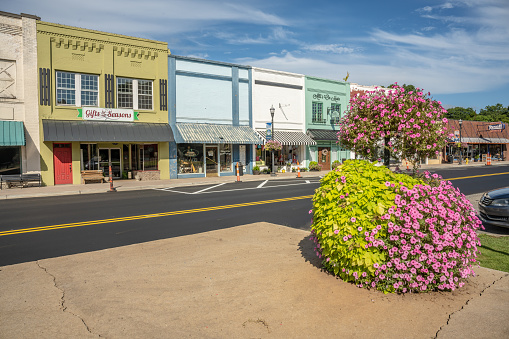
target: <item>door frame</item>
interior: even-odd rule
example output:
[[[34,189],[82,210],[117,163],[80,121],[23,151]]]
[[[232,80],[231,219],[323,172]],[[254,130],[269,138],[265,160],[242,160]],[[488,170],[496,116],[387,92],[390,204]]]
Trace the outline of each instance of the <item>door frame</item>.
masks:
[[[219,149],[219,145],[216,145],[212,144],[210,145],[205,145],[204,161],[205,163],[205,177],[211,177],[220,176],[220,160]],[[207,154],[208,148],[213,148],[215,151],[215,157],[217,161],[216,166],[216,172],[209,175],[207,169]]]
[[[119,150],[119,156],[120,162],[119,166],[120,170],[120,175],[118,176],[114,176],[111,178],[115,179],[119,179],[122,177],[123,167],[122,168],[123,160],[122,153],[123,149],[120,147],[98,147],[98,155],[100,158],[100,151],[103,150],[108,150],[108,164],[111,160],[111,150]],[[105,162],[99,158],[99,169],[102,169],[101,164],[101,162]]]
[[[326,146],[322,147],[318,147],[318,164],[320,164],[327,163],[328,167],[326,170],[330,170],[331,168],[331,149],[333,149],[329,146]],[[322,162],[322,152],[325,148],[327,151],[326,158],[326,162]],[[322,167],[322,170],[324,170],[324,169]]]

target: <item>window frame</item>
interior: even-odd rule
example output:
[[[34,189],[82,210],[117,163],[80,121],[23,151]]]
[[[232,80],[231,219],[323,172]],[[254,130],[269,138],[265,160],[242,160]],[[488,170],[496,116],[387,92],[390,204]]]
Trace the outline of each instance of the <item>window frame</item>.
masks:
[[[99,107],[100,99],[100,82],[99,75],[95,74],[71,72],[67,71],[55,70],[55,101],[57,106],[70,107],[81,107],[85,106],[90,107]],[[59,73],[65,74],[69,74],[74,76],[74,88],[64,87],[59,81]],[[72,91],[74,92],[74,103],[60,103],[61,98],[59,98],[59,90]],[[83,89],[82,82],[83,79],[82,76],[90,77],[94,77],[96,79],[97,87],[96,89]],[[96,93],[96,103],[83,105],[82,101],[82,96],[84,92]]]
[[[336,118],[334,122],[334,124],[339,124],[339,123],[341,119],[341,104],[339,103],[331,103],[331,114],[334,111],[338,111],[339,113],[339,117]],[[338,109],[336,110],[333,108],[337,107]]]
[[[137,110],[154,111],[154,80],[148,79],[140,79],[124,77],[116,77],[116,104],[117,108],[121,108]],[[119,81],[123,80],[129,81],[132,83],[131,90],[132,88],[131,95],[132,99],[130,107],[125,106],[122,104],[126,101],[119,100]],[[150,94],[140,93],[141,87],[139,82],[146,82],[150,83]],[[140,102],[141,97],[147,97],[150,96],[150,108],[141,107],[139,106],[143,106],[143,101],[141,105]]]
[[[312,111],[311,109],[312,116],[312,123],[317,123],[321,124],[325,123],[324,119],[323,118],[323,102],[312,101]],[[315,105],[320,108],[320,109],[319,113],[318,110],[315,110]]]

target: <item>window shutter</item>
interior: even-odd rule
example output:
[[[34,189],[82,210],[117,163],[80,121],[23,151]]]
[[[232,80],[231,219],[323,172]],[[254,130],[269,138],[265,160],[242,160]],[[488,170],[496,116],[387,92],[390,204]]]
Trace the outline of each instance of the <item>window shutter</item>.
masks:
[[[113,75],[111,74],[105,74],[105,107],[108,108],[114,108],[114,84]]]
[[[163,79],[160,79],[160,110],[162,111],[166,111],[168,110],[167,105],[167,99],[168,101],[167,94],[168,90],[167,85],[167,80]]]
[[[41,68],[39,69],[39,73],[40,79],[39,77],[40,93],[40,105],[45,106],[49,106],[50,104],[50,92],[51,94],[50,86],[50,69],[48,68]]]

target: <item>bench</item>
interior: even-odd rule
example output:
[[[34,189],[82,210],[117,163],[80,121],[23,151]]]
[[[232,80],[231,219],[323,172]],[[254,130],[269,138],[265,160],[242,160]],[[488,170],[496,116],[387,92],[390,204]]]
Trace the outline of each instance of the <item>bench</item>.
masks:
[[[40,188],[41,186],[41,177],[40,173],[27,173],[23,174],[16,174],[4,175],[0,175],[0,190],[4,182],[8,189],[16,185],[20,186],[27,187],[29,183],[37,183]]]
[[[81,173],[82,183],[86,185],[87,181],[94,182],[98,182],[102,183],[104,179],[104,175],[102,170],[83,170],[85,171],[81,171]]]

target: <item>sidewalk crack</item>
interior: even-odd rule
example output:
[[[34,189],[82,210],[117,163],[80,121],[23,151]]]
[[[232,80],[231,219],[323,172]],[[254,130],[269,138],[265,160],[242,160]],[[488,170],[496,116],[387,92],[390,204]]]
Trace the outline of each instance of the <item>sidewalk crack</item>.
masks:
[[[60,305],[60,309],[64,312],[68,313],[79,319],[82,322],[86,329],[90,334],[94,334],[89,327],[83,318],[76,314],[75,314],[67,309],[67,306],[65,306],[65,290],[57,285],[56,277],[51,273],[45,267],[41,266],[40,262],[36,261],[37,266],[41,269],[45,271],[45,273],[52,277],[54,286],[57,289],[61,292]],[[100,335],[98,335],[98,337],[103,337]]]
[[[463,306],[459,309],[450,314],[447,320],[446,324],[440,327],[440,328],[436,333],[434,338],[436,339],[438,336],[441,330],[446,327],[449,323],[451,319],[451,318],[455,313],[459,312],[465,308],[469,303],[469,302],[475,298],[477,298],[477,296],[473,296],[473,297],[467,300]],[[506,274],[497,279],[487,286],[480,292],[478,296],[482,296],[484,292],[493,286],[499,281],[509,276],[509,274]]]

